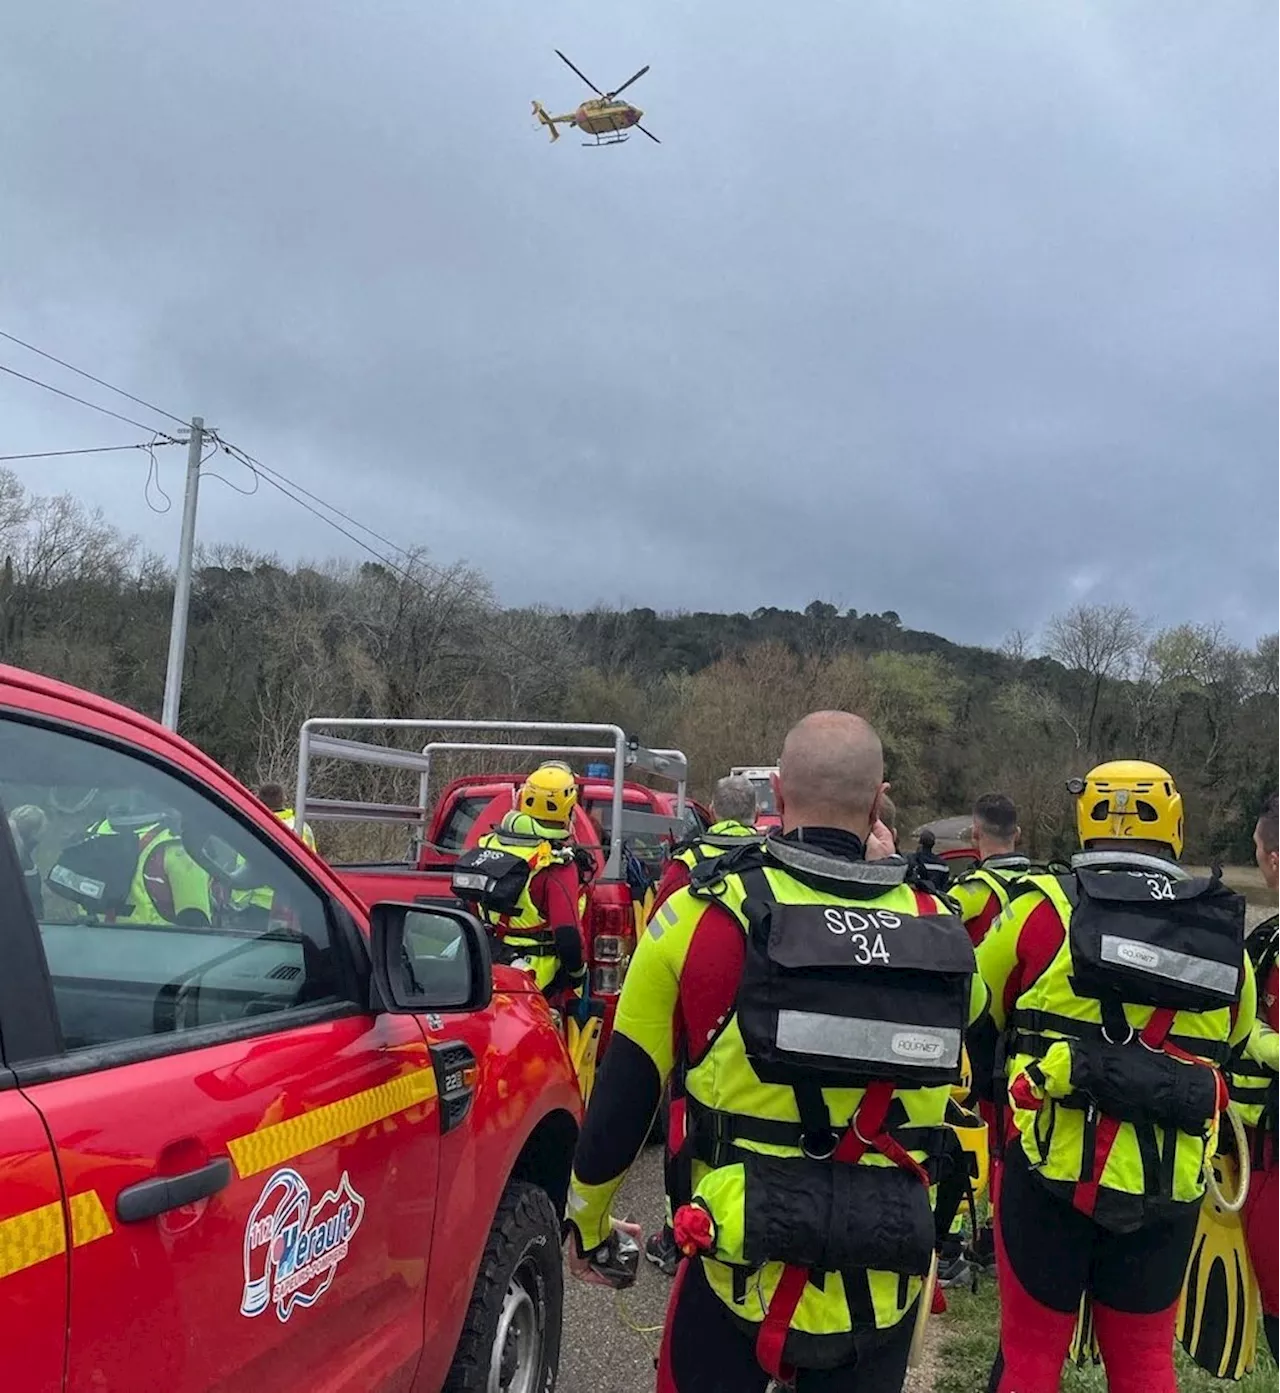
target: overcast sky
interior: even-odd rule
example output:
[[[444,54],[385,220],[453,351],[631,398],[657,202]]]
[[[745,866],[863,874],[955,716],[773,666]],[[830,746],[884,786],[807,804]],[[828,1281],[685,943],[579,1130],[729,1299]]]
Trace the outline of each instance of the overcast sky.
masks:
[[[992,643],[1079,600],[1124,601],[1159,623],[1221,619],[1245,641],[1277,624],[1277,21],[1274,0],[827,0],[824,4],[443,0],[263,4],[261,0],[25,0],[0,12],[0,326],[184,417],[196,411],[238,444],[394,539],[485,570],[505,601],[749,610],[825,599],[965,640]],[[304,557],[358,553],[349,542],[267,488],[246,500],[214,480],[203,488],[198,536]],[[122,454],[15,466],[32,488],[73,489],[169,557],[176,553],[179,508],[159,518],[144,507],[145,456]],[[585,150],[571,129],[554,147],[532,121],[531,98],[564,112],[589,93],[551,51],[558,46],[606,90],[647,62],[653,70],[628,91],[661,141]],[[0,375],[0,453],[130,442],[139,432]],[[157,424],[166,423],[0,340],[0,362]],[[161,452],[164,485],[180,501],[182,450]]]

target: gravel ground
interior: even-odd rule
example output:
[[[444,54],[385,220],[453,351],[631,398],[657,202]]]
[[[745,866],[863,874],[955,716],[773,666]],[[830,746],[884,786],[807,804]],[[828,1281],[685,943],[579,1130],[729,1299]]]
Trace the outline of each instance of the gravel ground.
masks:
[[[658,1332],[639,1334],[626,1326],[648,1327],[661,1326],[671,1281],[642,1257],[636,1286],[620,1294],[574,1281],[567,1273],[559,1393],[652,1393],[655,1376],[654,1358],[659,1344]],[[614,1213],[642,1224],[647,1236],[661,1226],[664,1210],[660,1146],[647,1147],[629,1175]]]

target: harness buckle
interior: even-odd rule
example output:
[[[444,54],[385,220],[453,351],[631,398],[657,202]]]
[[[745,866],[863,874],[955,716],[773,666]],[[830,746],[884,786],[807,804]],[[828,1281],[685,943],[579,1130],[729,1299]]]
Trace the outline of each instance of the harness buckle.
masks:
[[[1132,1024],[1127,1024],[1127,1034],[1124,1039],[1118,1041],[1112,1038],[1108,1031],[1107,1026],[1104,1021],[1100,1028],[1102,1037],[1106,1043],[1113,1045],[1127,1045],[1131,1043],[1137,1033]]]
[[[803,1155],[810,1160],[823,1161],[830,1160],[838,1147],[840,1138],[832,1128],[802,1133],[799,1142],[799,1147]]]

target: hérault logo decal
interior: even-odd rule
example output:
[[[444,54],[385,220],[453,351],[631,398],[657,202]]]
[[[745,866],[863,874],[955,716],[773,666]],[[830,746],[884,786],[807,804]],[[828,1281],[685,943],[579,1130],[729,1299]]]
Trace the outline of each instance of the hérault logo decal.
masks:
[[[335,1190],[325,1192],[312,1208],[310,1188],[297,1171],[285,1166],[270,1176],[246,1224],[243,1247],[244,1279],[240,1314],[254,1318],[273,1304],[279,1321],[286,1322],[296,1307],[310,1307],[327,1291],[361,1223],[366,1204],[344,1172]]]

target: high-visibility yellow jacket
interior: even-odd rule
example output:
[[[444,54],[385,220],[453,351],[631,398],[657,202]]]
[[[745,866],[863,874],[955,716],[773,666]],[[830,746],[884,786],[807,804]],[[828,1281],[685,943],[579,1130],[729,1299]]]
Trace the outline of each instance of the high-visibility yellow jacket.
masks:
[[[748,888],[731,868],[708,900],[697,887],[679,890],[656,912],[628,970],[615,1020],[610,1067],[593,1098],[576,1159],[567,1217],[582,1251],[590,1251],[608,1238],[611,1203],[646,1131],[678,1050],[689,1057],[685,1074],[694,1199],[714,1217],[715,1250],[702,1259],[708,1282],[732,1314],[752,1326],[762,1321],[785,1267],[782,1261],[751,1262],[746,1255],[746,1230],[760,1220],[745,1160],[752,1156],[801,1158],[805,1132],[795,1089],[763,1081],[748,1058],[735,1002],[745,954]],[[920,1292],[921,1280],[894,1272],[864,1271],[813,1273],[790,1323],[800,1364],[848,1359],[855,1320],[886,1328],[900,1321]],[[905,884],[903,864],[843,862],[843,871],[868,878],[839,896],[817,886],[830,884],[812,871],[834,861],[810,845],[792,845],[809,871],[796,872],[771,860],[762,873],[775,904],[831,907],[841,913],[871,908],[900,920],[924,914],[950,915],[942,902]],[[945,1146],[948,1085],[895,1090],[889,1127],[913,1159],[926,1164]],[[853,1087],[817,1090],[834,1127],[845,1127],[863,1100],[865,1090]],[[969,980],[968,1019],[974,1022],[985,1010],[986,990],[976,975]],[[871,962],[883,946],[855,934],[839,942],[864,946]],[[869,1152],[857,1166],[893,1166],[878,1152]],[[628,1090],[627,1107],[608,1094],[615,1088]]]
[[[1216,1115],[1194,1126],[1175,1126],[1140,1082],[1124,1085],[1123,1079],[1150,1079],[1153,1067],[1166,1068],[1167,1053],[1144,1048],[1138,1038],[1156,1016],[1155,1006],[1117,998],[1125,1025],[1109,1025],[1101,999],[1079,992],[1070,927],[1078,909],[1071,900],[1072,877],[1045,877],[1034,891],[1018,896],[977,948],[978,966],[991,992],[993,1018],[1006,1033],[1007,1071],[1014,1122],[1024,1151],[1043,1182],[1108,1228],[1127,1231],[1155,1221],[1181,1206],[1198,1204],[1204,1193],[1205,1150],[1216,1142]],[[1157,1083],[1159,1088],[1203,1085],[1204,1077],[1188,1071],[1224,1065],[1233,1047],[1247,1040],[1255,1020],[1256,998],[1253,970],[1243,954],[1237,1004],[1200,1010],[1178,1009],[1167,1029],[1167,1042],[1189,1059]],[[1109,855],[1109,874],[1128,874],[1151,882],[1156,901],[1189,874],[1174,863],[1153,857]],[[1121,1080],[1129,1095],[1109,1111],[1096,1104],[1101,1069]]]

